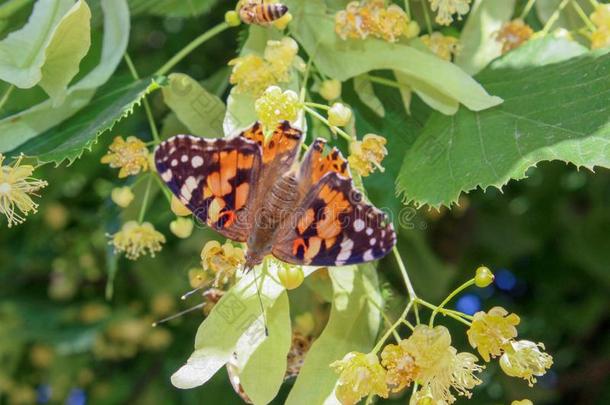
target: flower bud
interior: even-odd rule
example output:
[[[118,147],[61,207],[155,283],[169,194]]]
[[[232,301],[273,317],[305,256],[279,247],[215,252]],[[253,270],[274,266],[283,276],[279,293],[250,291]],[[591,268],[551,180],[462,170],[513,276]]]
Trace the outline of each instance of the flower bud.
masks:
[[[273,22],[274,27],[280,30],[284,30],[291,21],[292,21],[293,17],[291,13],[289,11],[280,18]]]
[[[480,267],[476,269],[475,281],[475,285],[480,288],[484,288],[488,286],[493,282],[495,277],[488,267],[484,266],[480,266]]]
[[[303,283],[304,279],[304,274],[302,268],[298,266],[281,266],[278,272],[278,276],[283,286],[288,290],[296,289]]]
[[[341,103],[333,104],[328,113],[328,120],[330,125],[339,127],[344,126],[348,124],[352,116],[352,112],[350,108]]]
[[[171,211],[177,216],[182,217],[191,215],[191,211],[175,196],[172,196],[170,207],[171,207]]]
[[[322,82],[320,86],[319,93],[325,100],[330,101],[337,99],[341,95],[342,85],[340,81],[335,79],[327,80]]]
[[[421,30],[419,24],[414,20],[413,20],[408,23],[406,34],[406,38],[414,38],[418,36]]]
[[[111,193],[111,198],[114,203],[120,207],[125,208],[129,206],[134,199],[134,195],[130,187],[124,186],[126,187],[122,187],[114,188]]]
[[[182,218],[178,218],[170,223],[170,230],[173,234],[179,238],[184,239],[190,237],[193,231],[194,225],[190,218],[184,218],[180,217]]]
[[[238,13],[233,10],[231,10],[226,12],[224,18],[225,18],[225,22],[231,27],[239,26],[241,24],[241,20]]]

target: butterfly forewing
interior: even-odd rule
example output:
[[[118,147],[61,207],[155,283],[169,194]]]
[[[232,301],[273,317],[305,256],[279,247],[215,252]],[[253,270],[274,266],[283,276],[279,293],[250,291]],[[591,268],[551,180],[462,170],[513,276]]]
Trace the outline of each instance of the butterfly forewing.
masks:
[[[230,139],[207,139],[186,135],[178,135],[160,144],[155,153],[155,163],[160,176],[170,189],[193,213],[197,218],[230,239],[242,242],[246,240],[251,228],[248,212],[251,208],[251,204],[261,165],[261,148],[255,143],[242,137]]]

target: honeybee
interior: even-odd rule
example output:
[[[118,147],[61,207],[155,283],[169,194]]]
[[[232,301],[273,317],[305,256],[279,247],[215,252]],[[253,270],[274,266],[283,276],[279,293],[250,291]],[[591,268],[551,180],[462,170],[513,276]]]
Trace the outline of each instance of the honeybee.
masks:
[[[284,16],[288,11],[288,7],[280,3],[267,3],[263,0],[246,0],[243,5],[239,8],[239,15],[242,21],[247,24],[253,24],[265,26],[270,24]]]

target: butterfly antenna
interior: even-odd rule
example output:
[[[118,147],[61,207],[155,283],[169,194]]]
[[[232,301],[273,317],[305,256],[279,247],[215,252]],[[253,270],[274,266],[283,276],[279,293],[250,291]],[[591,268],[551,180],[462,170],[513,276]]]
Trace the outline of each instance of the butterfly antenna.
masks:
[[[185,300],[190,296],[195,293],[206,287],[205,285],[198,287],[192,290],[187,292],[181,296],[181,300]]]
[[[204,302],[197,305],[180,312],[175,314],[168,317],[152,323],[152,327],[155,327],[159,325],[180,317],[186,314],[194,311],[204,307],[206,303],[207,302]]]
[[[255,287],[256,285],[257,294],[261,312],[263,319],[264,322],[265,336],[269,336],[269,335],[266,316],[259,285],[258,284],[256,274],[253,268],[247,268],[245,269],[246,273],[247,273],[252,271]]]

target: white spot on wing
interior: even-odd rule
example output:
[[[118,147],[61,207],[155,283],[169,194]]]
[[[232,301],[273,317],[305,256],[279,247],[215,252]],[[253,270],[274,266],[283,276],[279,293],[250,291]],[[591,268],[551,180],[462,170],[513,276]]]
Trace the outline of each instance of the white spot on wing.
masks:
[[[371,240],[370,238],[370,245],[373,246],[375,245],[377,241],[376,238],[372,238]]]
[[[168,169],[169,170],[167,170],[161,174],[162,179],[166,182],[172,181],[171,180],[173,176],[172,173],[172,171]]]
[[[193,168],[197,168],[202,166],[204,162],[203,158],[200,156],[194,156],[191,161],[192,165]]]
[[[175,159],[173,159],[170,164],[171,164],[172,167],[176,167],[178,165],[178,161]]]
[[[191,176],[189,176],[186,180],[180,191],[180,193],[181,197],[185,199],[189,203],[192,197],[192,191],[196,188],[197,184],[195,177]]]
[[[354,245],[354,243],[351,239],[347,238],[342,242],[340,246],[341,248],[340,252],[336,258],[337,262],[341,262],[344,263],[350,258],[352,249]]]
[[[365,227],[365,222],[361,219],[356,219],[353,226],[355,231],[357,232],[361,232]]]
[[[372,249],[369,249],[364,253],[363,258],[364,261],[370,261],[374,260],[374,257]]]
[[[188,161],[188,155],[185,154],[181,156],[181,162],[185,163],[186,162]]]
[[[366,230],[366,234],[369,236],[373,234],[373,229],[370,227],[369,226]]]

